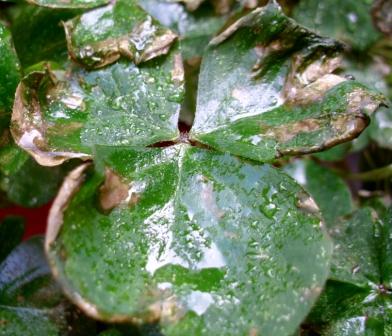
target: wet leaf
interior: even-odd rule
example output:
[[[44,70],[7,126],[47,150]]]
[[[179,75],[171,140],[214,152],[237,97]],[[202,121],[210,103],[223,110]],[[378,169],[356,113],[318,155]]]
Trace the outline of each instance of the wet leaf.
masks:
[[[141,150],[103,147],[97,147],[95,172],[83,165],[73,172],[66,181],[55,202],[50,215],[46,245],[53,268],[69,297],[91,316],[111,322],[130,321],[137,324],[159,322],[163,335],[264,335],[289,335],[294,332],[320,292],[328,271],[330,244],[321,227],[317,207],[301,187],[285,174],[270,166],[247,163],[232,156],[181,144],[172,147]],[[108,212],[102,205],[102,193],[106,194],[110,180],[122,190],[124,184],[128,185],[128,197],[120,197],[117,205]]]
[[[295,155],[316,152],[350,140],[358,136],[368,124],[370,115],[384,99],[380,94],[371,91],[356,81],[351,81],[337,75],[331,74],[340,64],[339,52],[341,47],[337,42],[321,37],[307,30],[285,16],[274,1],[265,7],[259,8],[240,19],[211,41],[202,63],[200,77],[195,121],[191,133],[191,138],[214,148],[260,161],[271,161],[284,155]]]
[[[293,17],[299,22],[309,28],[316,30],[322,35],[331,37],[345,42],[350,46],[361,51],[368,48],[379,39],[380,35],[373,25],[371,14],[372,1],[364,0],[344,0],[346,1],[332,0],[317,1],[309,0],[301,0],[293,12]]]
[[[6,195],[7,199],[13,203],[26,207],[37,207],[47,203],[54,198],[66,173],[73,166],[73,162],[64,166],[51,168],[41,166],[23,150],[13,144],[8,144],[0,149],[0,188]]]
[[[0,264],[0,335],[8,336],[13,335],[39,336],[46,335],[50,336],[59,335],[69,335],[68,331],[72,330],[72,326],[67,326],[67,305],[64,301],[61,292],[52,278],[45,257],[43,249],[43,241],[41,237],[36,237],[24,242],[13,250],[9,256]],[[80,335],[77,332],[72,335]]]
[[[168,53],[173,43],[177,37],[173,32],[161,25],[150,16],[140,7],[135,0],[119,0],[114,3],[88,12],[82,15],[64,23],[68,44],[68,51],[73,60],[89,68],[99,68],[115,62],[121,57],[131,60],[136,64],[142,63],[157,57]]]
[[[51,166],[57,165],[71,158],[87,159],[91,157],[93,146],[97,144],[115,146],[123,145],[142,146],[150,145],[156,142],[174,140],[179,136],[177,125],[180,106],[183,96],[183,70],[181,56],[177,47],[173,47],[168,55],[141,65],[120,61],[99,70],[87,71],[78,67],[72,67],[67,70],[53,70],[48,67],[47,72],[33,72],[18,86],[13,113],[13,135],[18,145],[28,151],[40,164]]]
[[[384,218],[378,218],[376,212],[368,207],[357,211],[350,220],[341,222],[330,231],[334,240],[335,250],[332,264],[331,277],[334,281],[329,281],[324,292],[309,317],[309,322],[319,326],[320,335],[342,336],[351,335],[390,335],[392,331],[392,312],[390,308],[392,303],[392,260],[391,256],[392,246],[391,232],[392,228],[392,214],[390,210]]]
[[[12,44],[11,35],[8,29],[0,21],[0,60],[1,58],[0,67],[0,134],[8,126],[12,109],[15,90],[20,78],[19,69],[19,62]]]
[[[73,9],[78,8],[92,8],[104,5],[109,3],[111,1],[109,0],[25,0],[28,2],[34,5],[51,8],[69,8]]]
[[[0,223],[0,239],[1,243],[0,248],[0,262],[2,262],[8,255],[20,242],[22,238],[24,231],[24,222],[23,218],[14,216],[6,216]]]

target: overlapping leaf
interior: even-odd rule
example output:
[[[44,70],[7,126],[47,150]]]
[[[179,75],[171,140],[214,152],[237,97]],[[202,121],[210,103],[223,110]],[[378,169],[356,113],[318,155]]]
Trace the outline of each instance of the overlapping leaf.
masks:
[[[51,8],[72,8],[70,9],[79,8],[92,8],[104,5],[110,2],[108,1],[110,0],[28,0],[26,1],[34,5]]]
[[[138,6],[137,1],[133,0],[118,0],[116,3],[88,12],[65,23],[64,25],[68,43],[68,49],[72,58],[83,65],[90,68],[98,68],[113,63],[122,57],[132,60],[136,64],[142,63],[167,53],[177,36],[170,30],[162,26],[148,15],[143,9]]]
[[[68,177],[52,209],[46,245],[52,265],[68,295],[91,316],[111,321],[130,321],[134,323],[159,322],[164,335],[289,335],[295,330],[316,298],[327,275],[330,245],[320,226],[317,207],[301,187],[286,175],[270,166],[246,163],[232,156],[181,144],[172,147],[143,150],[120,148],[98,148],[96,155],[96,172],[81,173],[86,167],[80,167]]]
[[[318,325],[320,335],[342,336],[355,335],[389,335],[392,331],[392,312],[390,308],[392,303],[392,267],[391,256],[392,242],[390,233],[392,229],[391,211],[383,218],[378,218],[376,212],[368,207],[355,212],[351,220],[339,223],[330,231],[335,241],[335,251],[333,260],[331,277],[333,281],[328,282],[326,289],[309,318],[309,322]]]
[[[69,304],[65,303],[60,290],[52,278],[44,255],[42,238],[37,237],[24,242],[13,250],[9,256],[0,262],[0,335],[4,336],[19,335],[34,336],[51,335],[69,335],[72,329],[72,335],[83,335],[76,326],[68,325],[67,319],[67,311]],[[11,233],[13,228],[9,227],[9,233]]]
[[[1,58],[0,67],[0,135],[7,126],[8,126],[12,107],[15,90],[20,78],[19,69],[19,62],[12,44],[11,35],[8,29],[0,21],[0,60]]]
[[[261,161],[270,161],[283,155],[310,153],[321,150],[352,139],[359,135],[369,122],[369,116],[383,100],[382,96],[353,81],[331,74],[339,65],[340,44],[319,36],[307,30],[285,16],[273,1],[265,7],[259,8],[240,19],[211,41],[210,46],[203,60],[199,81],[198,97],[195,122],[191,132],[191,138],[218,149]]]

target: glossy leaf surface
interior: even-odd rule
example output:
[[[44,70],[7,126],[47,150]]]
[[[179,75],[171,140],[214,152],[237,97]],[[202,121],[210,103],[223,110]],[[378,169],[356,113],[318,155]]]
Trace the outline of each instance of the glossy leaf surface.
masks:
[[[121,57],[129,59],[138,64],[165,54],[170,50],[171,46],[177,37],[173,32],[162,26],[150,16],[140,7],[135,0],[118,0],[113,4],[87,12],[80,16],[68,21],[64,25],[68,43],[68,49],[72,58],[79,63],[89,68],[98,68],[115,62]]]
[[[48,68],[46,73],[39,72],[33,73],[20,84],[17,91],[13,113],[13,135],[18,144],[33,155],[40,164],[52,166],[62,163],[64,160],[75,157],[85,159],[91,156],[93,146],[97,144],[115,146],[124,145],[143,146],[162,141],[175,140],[179,134],[177,126],[180,107],[183,95],[183,72],[181,56],[177,48],[172,48],[169,55],[138,66],[127,62],[117,62],[100,70],[88,71],[75,67],[64,70],[52,70]]]
[[[309,28],[316,30],[322,35],[331,37],[343,41],[357,49],[364,50],[368,48],[379,39],[380,35],[375,28],[372,21],[371,13],[372,1],[362,0],[344,0],[346,1],[332,0],[317,1],[311,0],[301,0],[298,5],[294,10],[293,17],[299,22]]]
[[[164,335],[247,335],[251,334],[272,335],[288,335],[293,333],[312,305],[326,279],[330,254],[330,243],[320,227],[318,211],[310,197],[288,176],[270,166],[247,163],[227,154],[220,154],[182,144],[162,149],[134,150],[120,147],[116,148],[97,147],[95,172],[88,171],[80,176],[83,166],[68,177],[54,204],[49,221],[49,229],[46,242],[51,263],[69,297],[92,316],[110,321],[159,322]]]
[[[19,62],[12,43],[10,31],[0,22],[0,98],[0,134],[8,125],[10,118],[15,90],[20,78],[19,69]]]
[[[307,30],[285,16],[273,1],[265,7],[259,8],[235,22],[218,36],[211,41],[202,63],[200,77],[195,121],[191,133],[191,137],[214,148],[260,161],[270,161],[285,155],[305,154],[322,150],[352,139],[359,135],[368,124],[369,116],[383,100],[382,96],[353,81],[331,74],[339,65],[339,57],[340,45],[334,41],[321,37]]]

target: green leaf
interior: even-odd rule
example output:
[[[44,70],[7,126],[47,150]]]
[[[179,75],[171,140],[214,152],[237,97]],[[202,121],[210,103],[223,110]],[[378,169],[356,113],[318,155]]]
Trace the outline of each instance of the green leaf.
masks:
[[[58,0],[25,0],[28,2],[34,5],[51,8],[72,8],[70,9],[81,8],[83,9],[88,8],[92,8],[108,4],[111,1],[109,0]]]
[[[274,1],[265,7],[259,8],[240,19],[211,41],[202,63],[200,77],[195,121],[191,133],[191,138],[217,149],[260,161],[271,161],[284,155],[292,155],[317,152],[354,138],[360,134],[369,122],[369,116],[384,100],[381,94],[370,91],[361,84],[330,73],[340,65],[338,53],[341,47],[337,42],[321,37],[307,30],[285,16]]]
[[[335,251],[332,264],[331,277],[334,281],[329,281],[324,292],[309,316],[308,322],[317,326],[322,336],[377,335],[390,335],[392,331],[392,312],[390,308],[392,303],[392,235],[392,212],[390,208],[383,218],[378,218],[377,213],[369,208],[363,208],[354,213],[350,220],[341,222],[329,231],[334,239]]]
[[[0,67],[0,134],[8,126],[12,109],[15,90],[19,81],[20,76],[19,71],[19,62],[12,44],[11,35],[8,29],[0,22],[0,60],[1,58]]]
[[[320,226],[320,219],[312,199],[289,176],[270,166],[247,163],[232,156],[181,144],[172,147],[140,150],[125,148],[97,147],[96,170],[83,172],[87,166],[78,167],[66,180],[55,202],[50,216],[46,245],[52,266],[68,296],[91,316],[113,322],[126,321],[137,323],[159,322],[164,335],[288,335],[294,332],[318,295],[327,276],[330,253],[330,243]]]
[[[336,221],[341,217],[351,214],[353,210],[353,204],[350,190],[346,182],[340,177],[338,175],[327,168],[321,166],[312,161],[307,162],[305,170],[306,180],[305,188],[312,196],[315,201],[318,205],[325,221],[328,226],[336,224]]]
[[[13,144],[8,144],[0,149],[0,189],[5,192],[7,199],[13,203],[26,207],[37,207],[47,203],[54,198],[60,186],[63,179],[68,171],[73,167],[73,163],[58,167],[49,168],[40,166],[30,155]]]
[[[344,0],[346,1],[332,0],[317,1],[311,0],[301,0],[296,8],[294,9],[293,16],[296,20],[307,27],[315,30],[324,36],[328,36],[346,42],[355,49],[362,51],[368,48],[379,39],[380,35],[373,25],[371,14],[371,7],[372,1],[364,0]]]
[[[14,216],[6,216],[0,223],[0,239],[1,243],[0,248],[0,262],[2,262],[14,248],[18,245],[22,238],[24,231],[24,222],[23,218]]]
[[[65,21],[79,14],[81,10],[64,9],[66,10],[56,10],[28,5],[19,5],[10,8],[11,26],[12,33],[16,50],[22,66],[25,69],[42,61],[52,61],[62,64],[67,60],[68,54],[66,48],[66,41],[63,27],[61,25],[61,21]]]
[[[65,306],[61,301],[62,297],[60,291],[51,277],[49,268],[46,262],[43,250],[43,241],[41,237],[36,237],[24,242],[16,248],[0,265],[0,335],[5,336],[22,335],[26,336],[59,335],[68,335],[67,329]]]
[[[115,62],[122,56],[138,64],[168,53],[174,41],[177,37],[173,32],[162,26],[148,15],[142,8],[137,5],[137,1],[133,0],[118,0],[116,3],[90,11],[82,15],[64,23],[68,44],[69,53],[73,60],[89,68],[99,68]]]
[[[147,12],[158,20],[164,25],[171,28],[174,31],[179,34],[181,41],[183,58],[190,59],[194,57],[202,56],[203,53],[210,40],[223,26],[227,19],[227,15],[216,15],[210,6],[203,6],[199,9],[193,12],[188,12],[181,4],[159,0],[144,0],[139,3]]]
[[[102,69],[89,72],[79,67],[72,67],[67,70],[52,70],[49,65],[46,73],[40,72],[31,73],[17,88],[15,107],[13,113],[13,135],[18,145],[30,152],[40,164],[51,166],[59,164],[70,158],[78,158],[87,159],[91,157],[93,146],[97,144],[115,146],[123,145],[142,146],[150,145],[162,141],[174,140],[180,135],[177,126],[180,106],[183,96],[183,67],[180,53],[177,47],[173,47],[168,55],[150,61],[141,65],[120,61]]]

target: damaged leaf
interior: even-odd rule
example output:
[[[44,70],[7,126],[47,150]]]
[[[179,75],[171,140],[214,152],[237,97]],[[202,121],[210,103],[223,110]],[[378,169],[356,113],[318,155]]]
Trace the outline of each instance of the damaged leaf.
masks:
[[[65,70],[54,70],[48,65],[46,72],[33,72],[21,82],[17,89],[12,118],[12,133],[18,145],[29,152],[40,164],[50,166],[57,165],[71,158],[89,159],[92,154],[92,148],[96,145],[104,145],[117,146],[121,145],[146,146],[161,141],[175,140],[179,134],[177,126],[180,107],[183,96],[183,72],[181,56],[177,47],[173,47],[168,55],[163,58],[153,60],[140,67],[122,60],[99,70],[87,71],[77,67],[72,67]]]
[[[55,202],[50,217],[46,247],[53,270],[69,297],[90,316],[110,322],[159,323],[163,335],[203,335],[207,336],[228,335],[288,335],[294,332],[318,295],[326,278],[331,244],[322,229],[318,211],[310,197],[290,177],[268,165],[250,164],[232,156],[181,144],[169,147],[140,150],[125,148],[97,147],[95,172],[84,167],[72,176],[72,188],[65,184]],[[124,184],[128,184],[128,196],[133,202],[119,202],[109,213],[101,211],[102,191],[110,189],[111,196],[118,192],[119,199],[123,200]]]
[[[390,209],[384,218],[379,218],[376,212],[370,208],[364,208],[355,212],[349,221],[340,221],[330,232],[334,240],[335,247],[332,268],[331,281],[328,282],[325,290],[308,318],[308,323],[318,326],[318,331],[322,336],[373,335],[390,335],[392,331],[392,312],[390,308],[392,303],[392,261],[391,257],[392,245],[391,233],[392,227],[392,214]]]
[[[28,3],[39,6],[51,8],[69,8],[74,9],[79,8],[83,9],[92,8],[104,5],[110,2],[110,0],[26,0]]]
[[[99,68],[115,62],[121,57],[127,58],[137,64],[148,61],[157,57],[168,53],[173,43],[177,37],[173,32],[161,25],[150,16],[139,6],[135,0],[119,0],[114,3],[88,12],[82,15],[64,23],[68,46],[68,50],[72,59],[86,67],[91,68]]]
[[[61,292],[51,275],[45,257],[43,249],[43,239],[40,237],[36,237],[22,243],[14,249],[8,257],[0,263],[0,335],[5,336],[15,335],[38,336],[46,335],[50,336],[61,335],[84,335],[78,332],[76,325],[69,325],[67,318],[69,313],[70,305],[65,302]],[[81,323],[75,315],[74,323]],[[91,328],[94,326],[84,320],[83,323],[87,324]]]
[[[20,78],[19,69],[19,62],[14,49],[12,42],[10,31],[0,21],[0,94],[0,135],[8,125],[10,118],[15,90]]]
[[[265,7],[258,8],[234,23],[211,41],[202,63],[200,77],[195,121],[191,133],[191,138],[217,149],[260,161],[270,161],[285,155],[305,154],[320,151],[355,138],[365,129],[369,122],[369,116],[385,99],[382,95],[371,91],[363,85],[332,73],[340,64],[341,45],[330,39],[322,38],[299,25],[284,15],[274,1]]]

